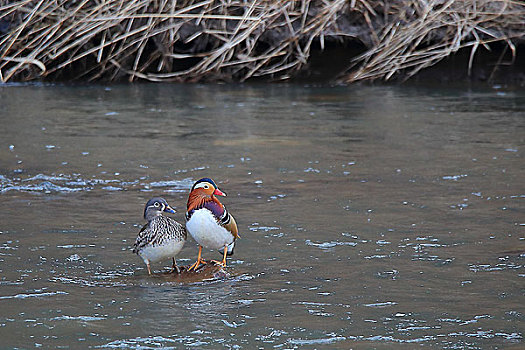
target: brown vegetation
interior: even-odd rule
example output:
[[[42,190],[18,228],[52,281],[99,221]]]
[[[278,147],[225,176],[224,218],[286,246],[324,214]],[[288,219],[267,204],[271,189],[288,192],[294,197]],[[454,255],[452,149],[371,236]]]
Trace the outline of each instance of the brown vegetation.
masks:
[[[363,43],[367,50],[348,64],[348,69],[339,76],[345,82],[380,79],[387,80],[402,73],[402,77],[409,77],[463,48],[469,48],[471,52],[469,70],[476,53],[482,48],[489,49],[493,42],[504,43],[512,58],[516,57],[517,44],[525,40],[525,3],[517,0],[474,0],[470,1],[448,0],[295,0],[75,0],[32,0],[12,1],[0,0],[0,78],[2,82],[41,79],[72,79],[112,81],[120,79],[158,81],[243,81],[256,77],[287,79],[299,73],[307,65],[313,48],[323,49],[327,42],[345,47],[356,42]]]

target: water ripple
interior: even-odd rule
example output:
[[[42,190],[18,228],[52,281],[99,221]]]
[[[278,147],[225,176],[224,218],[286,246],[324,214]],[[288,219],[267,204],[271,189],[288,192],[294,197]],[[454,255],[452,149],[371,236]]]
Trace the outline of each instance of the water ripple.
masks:
[[[322,249],[328,249],[333,248],[337,246],[357,246],[357,243],[353,242],[343,241],[337,241],[323,242],[319,243],[311,241],[312,240],[306,239],[308,240],[305,240],[306,245],[311,246],[313,246]]]
[[[291,339],[287,342],[293,345],[324,345],[334,343],[334,342],[346,340],[347,338],[343,336],[334,336],[326,338],[310,339]]]
[[[5,185],[3,183],[0,187],[0,193],[7,192],[12,190],[24,192],[35,192],[52,193],[56,192],[67,193],[81,191],[83,190],[80,188],[75,188],[57,185],[52,183],[53,182],[45,181],[37,184],[19,185],[9,183]]]
[[[93,178],[85,179],[79,174],[66,174],[52,175],[38,174],[25,178],[9,178],[0,174],[0,193],[4,193],[12,191],[18,192],[41,193],[49,194],[52,193],[72,193],[100,189],[106,191],[121,191],[135,188],[142,191],[149,191],[153,188],[164,188],[164,192],[186,192],[192,185],[194,181],[191,177],[180,180],[169,180],[146,182],[141,179],[136,179],[125,181],[118,179],[105,179]]]
[[[524,265],[511,262],[507,263],[501,263],[493,265],[489,264],[473,264],[469,265],[470,270],[474,272],[479,272],[484,271],[482,272],[498,271],[518,269],[523,269]]]
[[[50,319],[53,320],[59,320],[57,321],[64,320],[68,321],[73,320],[77,320],[86,322],[91,321],[105,320],[106,318],[107,317],[97,316],[85,316],[81,315],[77,316],[73,316],[63,315],[65,316],[60,316],[52,318]]]
[[[136,348],[147,349],[153,347],[162,347],[162,349],[176,349],[176,346],[166,346],[166,343],[185,343],[195,339],[192,337],[183,337],[176,339],[167,338],[162,336],[153,336],[149,337],[139,337],[131,339],[116,340],[106,344],[99,346],[95,346],[98,348],[131,348],[138,349]]]
[[[443,176],[442,179],[445,180],[451,180],[456,181],[460,179],[469,176],[466,174],[461,174],[457,175],[451,175]]]
[[[382,308],[390,306],[397,305],[397,302],[388,301],[386,302],[382,302],[366,304],[363,304],[363,306],[369,307]]]
[[[5,296],[0,296],[0,300],[7,299],[23,299],[35,297],[39,297],[52,296],[62,294],[69,294],[69,293],[62,291],[58,291],[54,292],[50,292],[36,293],[20,294]]]
[[[168,192],[186,192],[193,184],[194,180],[191,178],[186,178],[182,180],[173,180],[155,181],[148,184],[144,184],[145,189],[154,188],[165,187],[169,187]]]

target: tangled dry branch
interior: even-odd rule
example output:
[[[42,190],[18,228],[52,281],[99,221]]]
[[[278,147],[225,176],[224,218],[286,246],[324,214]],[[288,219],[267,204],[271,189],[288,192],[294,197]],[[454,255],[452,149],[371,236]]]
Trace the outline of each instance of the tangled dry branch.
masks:
[[[516,42],[525,39],[525,6],[521,1],[505,0],[475,0],[471,1],[437,0],[295,0],[76,0],[24,0],[15,2],[0,0],[0,81],[71,78],[93,80],[142,79],[152,81],[242,81],[254,77],[270,77],[274,79],[285,79],[298,73],[308,62],[314,43],[322,48],[326,39],[345,44],[353,40],[365,43],[368,49],[341,78],[348,82],[370,79],[389,79],[402,71],[410,76],[464,47],[471,47],[472,58],[478,48],[496,41],[504,41],[515,55]]]

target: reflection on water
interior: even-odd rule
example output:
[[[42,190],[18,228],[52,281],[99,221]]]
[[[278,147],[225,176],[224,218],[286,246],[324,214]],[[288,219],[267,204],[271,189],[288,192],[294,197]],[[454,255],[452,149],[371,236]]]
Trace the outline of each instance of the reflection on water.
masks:
[[[3,136],[0,140],[0,305],[0,332],[5,347],[59,347],[78,342],[83,347],[122,348],[257,348],[402,348],[426,345],[449,349],[523,346],[523,283],[525,258],[523,168],[525,97],[522,91],[416,89],[409,87],[377,87],[337,88],[282,86],[184,86],[162,84],[126,86],[1,86]],[[194,180],[211,175],[228,195],[223,201],[238,220],[241,237],[229,267],[230,277],[183,284],[165,274],[170,264],[157,264],[157,276],[148,276],[140,259],[129,251],[141,226],[143,205],[152,196],[163,195],[178,211],[173,217],[182,222],[188,192]],[[179,264],[189,264],[196,258],[197,246],[190,239],[179,256]],[[219,258],[217,252],[205,252],[205,258]]]

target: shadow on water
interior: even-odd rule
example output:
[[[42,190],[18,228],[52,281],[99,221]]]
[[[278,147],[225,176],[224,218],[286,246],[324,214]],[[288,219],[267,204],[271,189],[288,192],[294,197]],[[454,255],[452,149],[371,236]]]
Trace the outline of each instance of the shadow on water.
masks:
[[[498,86],[485,90],[396,87],[304,87],[288,85],[192,86],[146,85],[124,86],[1,86],[3,136],[0,140],[0,308],[0,333],[5,347],[17,348],[79,346],[87,348],[270,348],[401,348],[427,346],[449,349],[516,348],[523,347],[523,287],[525,251],[523,189],[524,168],[522,156],[525,137],[525,94]],[[167,273],[169,262],[154,264],[155,276],[148,276],[143,262],[129,250],[141,226],[144,202],[161,194],[178,210],[172,217],[183,223],[187,194],[194,180],[211,175],[228,195],[223,201],[238,221],[241,238],[228,265],[229,277],[182,282]],[[197,245],[190,238],[178,258],[179,265],[189,265],[197,256]],[[220,258],[217,252],[204,251],[204,259]]]

